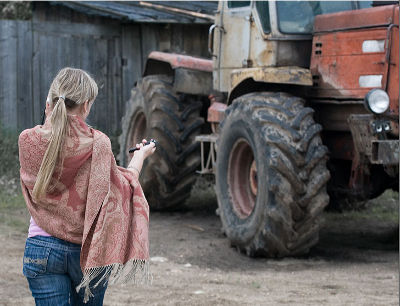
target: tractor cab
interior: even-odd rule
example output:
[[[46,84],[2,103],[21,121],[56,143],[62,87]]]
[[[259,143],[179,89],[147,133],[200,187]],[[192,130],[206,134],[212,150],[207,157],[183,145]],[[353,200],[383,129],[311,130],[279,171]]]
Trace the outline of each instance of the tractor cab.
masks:
[[[214,81],[214,89],[223,92],[230,92],[250,74],[245,71],[249,68],[290,67],[308,68],[310,64],[314,20],[316,15],[352,10],[369,7],[372,5],[372,1],[220,1],[215,23],[210,29],[210,49],[214,63],[213,77]],[[251,74],[258,74],[253,81],[263,81],[271,78],[271,71],[265,70],[254,73],[254,69]],[[275,78],[275,83],[294,83],[284,79]],[[301,69],[297,71],[288,70],[291,73],[304,75],[305,71]],[[306,85],[307,81],[303,79],[296,83],[300,85]],[[280,75],[285,75],[288,71],[280,71]]]

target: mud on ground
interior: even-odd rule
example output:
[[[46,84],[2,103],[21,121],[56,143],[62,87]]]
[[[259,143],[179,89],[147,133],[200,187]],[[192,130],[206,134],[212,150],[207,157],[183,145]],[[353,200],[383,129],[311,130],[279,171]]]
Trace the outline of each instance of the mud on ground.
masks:
[[[361,212],[325,213],[326,222],[321,232],[319,244],[313,248],[308,256],[275,260],[259,258],[251,259],[237,252],[222,233],[219,218],[215,215],[216,201],[211,188],[201,184],[188,203],[190,210],[185,212],[167,213],[152,213],[150,229],[153,285],[145,287],[135,287],[131,285],[116,285],[108,289],[104,304],[109,305],[398,305],[399,298],[398,291],[399,274],[398,269],[398,193],[387,193],[382,197],[368,203],[366,210]],[[9,222],[1,222],[0,230],[0,305],[35,305],[22,273],[22,257],[26,233]],[[10,218],[27,219],[26,211],[20,209],[10,212]]]

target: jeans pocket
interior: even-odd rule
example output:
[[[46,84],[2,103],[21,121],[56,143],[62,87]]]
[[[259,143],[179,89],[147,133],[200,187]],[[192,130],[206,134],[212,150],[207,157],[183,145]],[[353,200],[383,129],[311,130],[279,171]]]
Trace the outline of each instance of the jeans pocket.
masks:
[[[35,278],[37,275],[45,273],[47,268],[48,260],[50,252],[50,248],[38,246],[30,246],[26,245],[25,249],[23,261],[23,273],[26,277],[31,278]]]

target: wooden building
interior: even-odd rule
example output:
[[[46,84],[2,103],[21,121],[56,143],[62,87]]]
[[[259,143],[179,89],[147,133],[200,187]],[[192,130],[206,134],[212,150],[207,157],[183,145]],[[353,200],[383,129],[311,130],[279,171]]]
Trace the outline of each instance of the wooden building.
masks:
[[[123,115],[125,103],[129,98],[131,88],[141,76],[147,56],[152,50],[157,50],[208,57],[207,47],[208,29],[213,22],[213,17],[218,2],[176,2],[172,1],[126,2],[79,2],[69,1],[61,2],[33,2],[33,17],[31,21],[22,21],[0,20],[0,122],[5,126],[19,131],[40,123],[47,94],[51,81],[60,69],[67,66],[84,69],[94,76],[100,88],[98,97],[87,122],[108,134],[112,140],[120,133],[120,121]]]

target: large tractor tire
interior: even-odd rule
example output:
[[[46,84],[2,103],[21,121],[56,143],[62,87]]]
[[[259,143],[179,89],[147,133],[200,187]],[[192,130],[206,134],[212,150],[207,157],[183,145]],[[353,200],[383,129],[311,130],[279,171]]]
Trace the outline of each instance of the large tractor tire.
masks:
[[[330,176],[326,167],[327,149],[322,143],[319,134],[321,126],[312,119],[313,109],[303,106],[303,99],[283,93],[258,93],[246,94],[236,99],[226,112],[226,117],[221,124],[221,133],[217,143],[216,191],[223,228],[231,243],[249,256],[281,257],[305,254],[318,241],[321,222],[321,213],[330,200],[325,188]]]
[[[141,183],[151,208],[158,210],[167,209],[176,209],[182,205],[185,199],[189,197],[192,186],[196,179],[196,171],[201,163],[199,145],[195,140],[195,136],[199,134],[204,123],[204,119],[199,116],[203,104],[189,96],[179,95],[173,91],[171,77],[160,75],[147,76],[138,82],[137,86],[132,90],[131,97],[126,107],[126,111],[122,121],[122,134],[120,138],[120,152],[119,159],[122,166],[127,166],[132,156],[128,152],[129,148],[133,147],[143,139],[154,139],[158,142],[155,154],[148,158],[144,163],[140,178]]]

